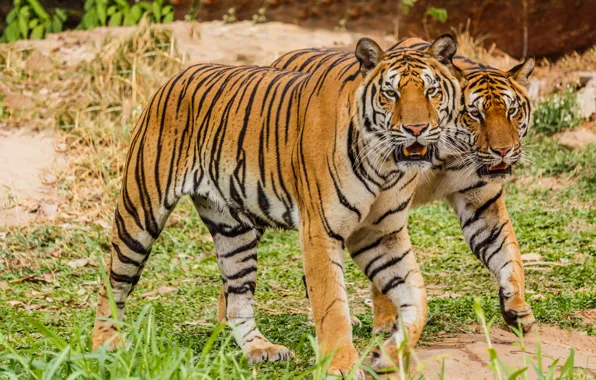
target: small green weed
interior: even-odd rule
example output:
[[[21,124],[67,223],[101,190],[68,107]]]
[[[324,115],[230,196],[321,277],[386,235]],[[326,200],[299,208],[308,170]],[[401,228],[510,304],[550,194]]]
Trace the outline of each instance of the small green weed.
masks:
[[[581,119],[579,112],[577,97],[572,86],[567,86],[563,92],[555,93],[536,103],[533,116],[533,128],[535,132],[551,135],[562,131],[563,129],[574,128],[580,123]]]

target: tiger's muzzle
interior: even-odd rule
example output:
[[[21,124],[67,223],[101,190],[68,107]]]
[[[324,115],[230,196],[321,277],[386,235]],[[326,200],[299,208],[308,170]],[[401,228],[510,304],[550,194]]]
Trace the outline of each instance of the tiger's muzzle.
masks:
[[[500,148],[489,147],[487,152],[478,152],[477,158],[481,164],[477,172],[481,176],[497,178],[504,178],[512,174],[512,166],[519,160],[520,154],[520,150],[513,145]]]
[[[433,150],[437,148],[434,146],[438,143],[440,131],[439,128],[432,128],[429,122],[425,124],[418,124],[400,125],[400,131],[404,138],[404,142],[401,148],[397,149],[396,154],[396,159],[399,161],[412,162],[410,163],[421,162],[430,162],[432,157]]]

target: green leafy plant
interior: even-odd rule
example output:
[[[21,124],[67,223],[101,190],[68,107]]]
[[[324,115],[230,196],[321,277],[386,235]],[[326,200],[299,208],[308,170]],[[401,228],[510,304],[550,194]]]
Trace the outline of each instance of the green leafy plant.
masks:
[[[53,33],[62,31],[63,25],[67,18],[66,12],[62,9],[58,8],[51,14],[47,12],[38,0],[14,0],[13,5],[13,9],[7,14],[6,21],[7,26],[1,38],[1,42],[12,42],[21,39],[43,39],[47,33]]]
[[[429,16],[434,19],[441,22],[441,23],[445,23],[447,19],[447,10],[443,8],[440,8],[430,7],[426,10],[425,15],[426,16],[424,17]]]
[[[174,11],[172,5],[164,5],[164,0],[156,0],[152,2],[141,1],[131,5],[125,0],[86,0],[84,7],[85,13],[77,29],[89,30],[101,26],[130,26],[138,24],[145,14],[150,22],[161,23],[168,23],[173,21],[174,17]]]
[[[577,96],[572,86],[567,86],[563,92],[553,94],[541,100],[536,103],[533,118],[533,127],[534,131],[548,135],[554,134],[568,128],[574,128],[580,123],[581,119],[578,103]]]

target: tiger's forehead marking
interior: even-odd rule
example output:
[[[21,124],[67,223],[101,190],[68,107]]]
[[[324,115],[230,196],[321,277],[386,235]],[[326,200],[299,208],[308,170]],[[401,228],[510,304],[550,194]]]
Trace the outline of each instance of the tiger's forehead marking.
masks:
[[[392,68],[387,72],[386,77],[386,83],[397,89],[400,85],[404,85],[412,81],[416,82],[421,83],[426,87],[432,85],[435,81],[434,72],[429,68],[425,67],[425,69],[412,71],[413,70],[402,70],[399,68]]]
[[[487,108],[493,106],[499,106],[510,107],[511,105],[518,96],[511,86],[509,79],[496,72],[473,72],[468,79],[468,83],[464,89],[464,93],[468,93],[468,104],[476,106],[478,108]]]

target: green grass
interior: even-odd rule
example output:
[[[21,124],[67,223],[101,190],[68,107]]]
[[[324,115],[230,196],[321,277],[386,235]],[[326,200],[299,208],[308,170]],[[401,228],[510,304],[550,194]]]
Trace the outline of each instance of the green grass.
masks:
[[[74,223],[63,225],[37,225],[30,229],[12,230],[0,243],[0,273],[8,288],[0,293],[0,330],[12,349],[40,356],[48,347],[48,341],[39,339],[39,329],[29,322],[32,317],[69,342],[74,336],[88,349],[97,291],[100,279],[95,257],[109,254],[109,233],[100,226]],[[593,206],[594,187],[584,185],[592,180],[584,169],[556,190],[533,185],[523,179],[507,185],[507,204],[516,230],[522,253],[539,253],[545,261],[560,264],[545,271],[526,270],[527,297],[539,322],[577,329],[596,336],[596,331],[575,315],[578,310],[596,308],[596,246],[596,210]],[[177,348],[163,360],[173,363],[180,359],[196,370],[201,366],[188,356],[199,355],[215,328],[215,309],[221,282],[214,256],[213,245],[190,202],[184,201],[175,212],[174,223],[166,229],[156,244],[143,277],[128,303],[127,321],[135,321],[146,307],[151,304],[154,328]],[[497,324],[501,324],[496,284],[489,273],[468,249],[453,213],[444,203],[437,203],[412,210],[410,220],[411,239],[417,250],[430,298],[430,319],[420,344],[431,344],[440,332],[453,333],[470,332],[470,325],[475,323],[474,298],[479,298],[488,318],[497,317]],[[307,317],[308,303],[304,294],[299,246],[295,232],[268,231],[263,238],[259,251],[259,270],[257,294],[257,320],[264,334],[273,341],[287,346],[296,352],[295,360],[288,363],[264,364],[255,367],[259,377],[273,377],[293,371],[307,371],[315,354],[308,337],[314,335],[314,329]],[[368,282],[352,261],[347,259],[346,276],[353,312],[362,320],[362,326],[354,328],[355,342],[362,351],[372,342],[370,310],[364,301],[368,296]],[[250,377],[253,370],[225,331],[215,339],[215,348],[237,374]],[[560,173],[556,157],[541,157],[534,167],[522,168],[520,176],[534,178]],[[594,146],[582,152],[573,152],[576,162],[589,162],[594,152]],[[175,288],[172,292],[151,298],[140,295],[165,286]],[[534,137],[535,143],[547,147],[555,142],[547,138]],[[74,268],[69,265],[80,259],[93,259],[90,264]],[[460,294],[458,298],[440,298],[446,292]],[[10,282],[29,277],[28,281]]]

